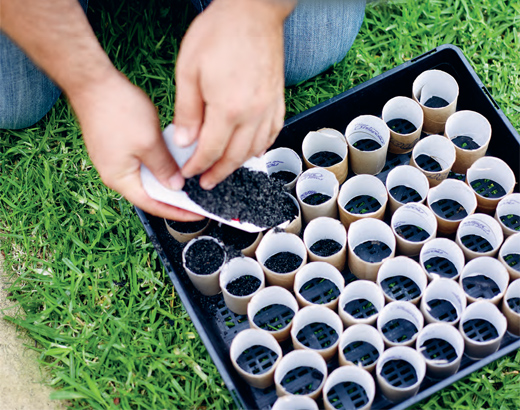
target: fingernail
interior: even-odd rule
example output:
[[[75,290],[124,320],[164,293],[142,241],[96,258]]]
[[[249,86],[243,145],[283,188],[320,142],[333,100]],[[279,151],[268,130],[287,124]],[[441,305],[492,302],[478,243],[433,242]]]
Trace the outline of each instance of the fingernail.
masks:
[[[174,139],[176,144],[180,147],[184,147],[188,146],[190,142],[189,139],[189,132],[187,128],[182,126],[176,126],[175,130]]]
[[[178,191],[182,189],[184,185],[185,181],[183,177],[179,171],[177,171],[168,181],[171,190]]]
[[[216,184],[212,182],[202,181],[201,180],[200,185],[204,190],[212,190],[216,185]]]

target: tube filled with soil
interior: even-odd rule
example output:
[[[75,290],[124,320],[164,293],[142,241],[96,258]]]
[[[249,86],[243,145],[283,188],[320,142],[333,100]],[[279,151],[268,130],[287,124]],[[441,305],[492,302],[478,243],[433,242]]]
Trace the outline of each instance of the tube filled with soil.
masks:
[[[277,179],[284,183],[284,187],[289,191],[295,187],[297,178],[299,177],[302,172],[302,161],[298,154],[292,149],[284,147],[280,147],[269,151],[264,155],[268,174],[271,179]]]
[[[390,227],[385,223],[379,220],[371,218],[367,218],[356,221],[350,225],[347,236],[348,256],[348,265],[351,272],[359,279],[376,280],[378,271],[383,262],[388,259],[394,257],[396,246],[396,239]]]
[[[366,410],[370,410],[372,404],[374,400],[376,390],[374,378],[365,370],[354,366],[347,366],[335,369],[328,377],[323,388],[323,401],[325,410],[335,410],[339,408],[347,409]]]
[[[316,167],[308,170],[303,173],[298,180],[296,186],[296,196],[302,212],[305,224],[316,218],[322,216],[337,218],[337,206],[336,202],[339,190],[339,184],[334,174],[323,168]]]
[[[413,303],[400,301],[396,301],[388,304],[383,308],[377,320],[377,328],[383,339],[387,347],[398,346],[410,346],[414,344],[418,334],[422,329],[424,324],[424,320],[423,316],[417,307]]]
[[[475,196],[471,189],[464,182],[453,179],[446,179],[436,187],[429,190],[427,201],[428,207],[434,212],[438,225],[438,232],[447,235],[455,233],[460,223],[465,217],[474,213],[477,206],[477,201]]]
[[[493,303],[486,301],[478,301],[468,306],[462,315],[459,325],[459,329],[464,339],[465,345],[465,354],[474,360],[482,359],[497,351],[504,335],[507,329],[507,321],[505,317]]]
[[[466,217],[460,224],[456,234],[456,241],[463,251],[467,261],[481,256],[489,256],[494,257],[497,253],[503,241],[503,232],[498,222],[489,215],[477,213]]]
[[[230,355],[232,364],[242,378],[253,387],[264,389],[273,384],[274,373],[277,366],[281,361],[283,354],[281,347],[273,336],[266,332],[260,330],[250,329],[246,329],[237,334],[232,341],[230,348]]]
[[[317,404],[314,400],[307,396],[289,395],[291,396],[285,396],[279,397],[273,405],[272,410],[317,410],[319,409]]]
[[[373,282],[366,280],[357,280],[348,284],[343,290],[339,299],[338,313],[346,327],[358,324],[374,325],[380,312],[383,308],[385,304],[385,300],[384,295],[380,287]]]
[[[520,336],[520,280],[517,279],[510,283],[504,297],[502,305],[502,311],[506,318],[508,323],[508,331],[517,336]]]
[[[201,236],[208,227],[211,221],[209,218],[205,218],[201,221],[187,222],[183,222],[164,219],[166,227],[171,236],[179,242],[183,243],[188,242],[193,239],[197,237]]]
[[[421,171],[414,167],[407,165],[402,165],[396,167],[389,172],[386,181],[386,186],[388,194],[388,199],[390,210],[392,214],[403,205],[407,203],[423,203],[427,196],[429,188],[429,183],[427,178]]]
[[[436,186],[446,179],[454,163],[456,156],[454,145],[446,138],[440,135],[431,135],[418,142],[413,150],[410,161],[410,165],[414,166],[422,171],[428,179],[431,187]]]
[[[410,203],[403,206],[396,211],[392,217],[391,222],[391,228],[395,235],[398,249],[403,255],[414,256],[419,254],[424,244],[436,237],[437,225],[437,219],[431,210],[423,204]]]
[[[383,108],[382,114],[382,118],[389,128],[391,137],[390,136],[389,152],[397,154],[403,154],[411,151],[420,138],[424,120],[424,114],[419,104],[415,101],[406,97],[399,96],[391,99],[387,102]]]
[[[321,355],[315,351],[311,350],[294,350],[283,357],[275,372],[274,378],[276,387],[276,392],[279,397],[287,395],[307,396],[315,400],[320,395],[327,376],[327,364]]]
[[[497,206],[495,217],[500,224],[506,238],[517,233],[520,233],[520,194],[514,193],[506,196],[500,200]]]
[[[425,273],[417,261],[404,256],[399,256],[384,262],[379,270],[377,278],[377,283],[383,291],[387,303],[395,301],[406,301],[418,304],[427,285],[427,278]]]
[[[449,117],[455,113],[456,109],[459,92],[459,88],[455,79],[449,74],[440,70],[428,70],[419,75],[415,80],[412,87],[413,99],[419,103],[424,113],[424,120],[423,131],[430,134],[443,133],[445,125]]]
[[[253,296],[248,305],[247,310],[248,321],[251,328],[264,330],[273,335],[277,341],[281,342],[289,338],[293,319],[299,308],[297,301],[289,291],[281,287],[275,286],[271,286],[263,289]]]
[[[465,174],[470,166],[477,160],[485,155],[490,142],[492,130],[489,121],[483,116],[476,111],[463,110],[455,113],[447,119],[445,130],[445,134],[452,142],[455,146],[456,154],[456,160],[452,168],[453,171],[460,174]]]
[[[339,360],[340,366],[352,365],[361,367],[370,372],[374,370],[377,362],[384,350],[384,343],[382,338],[378,331],[372,326],[365,324],[358,324],[349,327],[344,331],[340,338],[339,345]]]
[[[182,255],[183,266],[189,278],[195,287],[205,296],[212,296],[220,293],[219,275],[226,261],[226,253],[223,244],[213,237],[207,236],[201,236],[190,241],[183,250]]]
[[[351,169],[356,174],[364,174],[377,175],[383,168],[386,161],[386,157],[390,140],[390,131],[384,121],[377,117],[370,115],[363,115],[356,118],[349,123],[345,133],[346,138],[349,148]]]
[[[509,274],[511,280],[515,280],[520,278],[520,233],[511,236],[506,240],[500,250],[499,255],[499,259],[501,263],[505,266]]]
[[[265,287],[265,278],[264,273],[259,263],[254,259],[247,257],[239,257],[233,259],[226,264],[223,269],[220,276],[220,285],[226,305],[232,312],[244,316],[247,312],[247,305],[253,296]]]
[[[328,131],[319,131],[315,132],[309,132],[303,141],[302,146],[303,157],[305,164],[308,169],[319,167],[326,169],[334,174],[340,184],[344,182],[348,173],[348,147],[344,136],[339,131],[335,133]]]
[[[296,235],[300,234],[302,227],[302,215],[300,205],[296,198],[292,195],[287,193],[291,200],[293,205],[291,212],[292,216],[288,225],[281,229],[288,233],[292,233]]]
[[[336,219],[325,217],[320,217],[311,221],[307,226],[304,232],[303,239],[308,252],[309,261],[320,261],[329,263],[340,271],[344,269],[346,261],[346,251],[347,235],[345,227]]]
[[[222,223],[215,235],[227,246],[240,251],[245,257],[254,257],[256,249],[263,237],[263,232],[253,233],[247,232]]]
[[[427,323],[443,323],[454,326],[458,323],[463,312],[467,304],[466,296],[458,283],[453,280],[442,278],[436,278],[427,286],[421,300],[420,309]]]
[[[454,241],[444,238],[434,238],[423,246],[420,253],[420,263],[430,280],[437,278],[444,278],[456,280],[462,271],[465,263],[464,255],[460,247]]]
[[[486,156],[479,159],[468,169],[466,176],[466,181],[476,194],[478,205],[478,211],[490,214],[494,213],[499,202],[503,198],[507,195],[513,192],[516,182],[514,173],[508,165],[502,160],[498,158]]]
[[[351,178],[343,184],[339,193],[337,202],[341,221],[348,230],[351,223],[364,218],[373,218],[383,220],[388,199],[387,192],[385,186],[377,177],[370,175],[358,175]]]

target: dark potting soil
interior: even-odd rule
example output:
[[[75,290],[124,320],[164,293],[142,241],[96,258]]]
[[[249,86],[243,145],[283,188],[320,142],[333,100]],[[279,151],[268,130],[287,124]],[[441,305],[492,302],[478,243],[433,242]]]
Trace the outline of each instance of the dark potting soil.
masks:
[[[202,275],[208,275],[218,270],[225,261],[225,253],[221,246],[213,240],[207,239],[200,239],[193,243],[188,250],[186,254],[186,266],[193,272]]]
[[[361,365],[365,367],[370,365],[376,362],[379,357],[379,352],[371,343],[364,341],[359,340],[350,343],[343,348],[343,353],[346,359],[356,365]]]
[[[375,240],[373,241],[367,241],[362,243],[358,245],[354,248],[354,252],[358,257],[367,262],[374,263],[379,263],[384,259],[391,255],[392,251],[386,244],[380,241]]]
[[[350,381],[345,381],[337,384],[332,387],[327,394],[327,397],[330,403],[333,403],[334,407],[343,410],[353,410],[364,407],[369,401],[369,399],[365,390],[360,384]]]
[[[322,383],[324,376],[319,370],[309,366],[300,366],[291,370],[285,374],[280,383],[288,392],[294,395],[306,395],[315,391]],[[305,383],[300,382],[305,379]]]
[[[493,247],[489,241],[479,235],[472,234],[470,235],[464,235],[461,239],[462,244],[472,251],[480,253],[485,253],[493,250]]]
[[[462,149],[467,150],[475,150],[481,147],[480,146],[480,145],[473,140],[474,139],[468,136],[461,135],[456,137],[451,140],[455,145]]]
[[[166,220],[167,224],[174,230],[181,233],[193,233],[201,231],[208,223],[208,218],[204,218],[204,219],[200,221],[188,222],[182,222],[170,220]]]
[[[418,202],[422,200],[421,196],[415,189],[402,185],[398,185],[391,189],[390,193],[395,200],[399,202],[404,204],[412,202]]]
[[[504,261],[512,268],[520,272],[520,254],[516,253],[512,253],[504,256]]]
[[[453,221],[464,219],[468,214],[465,209],[458,201],[450,199],[441,199],[431,204],[431,208],[436,214],[442,218]]]
[[[236,360],[238,366],[248,373],[256,375],[260,375],[270,370],[278,358],[278,354],[272,350],[262,345],[254,345],[241,353]]]
[[[371,196],[367,195],[360,195],[353,198],[349,201],[347,203],[344,207],[345,210],[353,214],[360,214],[371,213],[375,212],[381,208],[381,205],[377,199]]]
[[[398,319],[393,319],[384,324],[381,330],[387,339],[394,343],[403,343],[413,338],[418,331],[417,327],[410,321],[406,319],[402,318],[396,318]]]
[[[457,275],[458,272],[455,266],[449,259],[442,257],[433,257],[424,262],[424,267],[428,273],[432,274],[436,274],[442,277],[447,278],[451,278]]]
[[[457,311],[451,302],[447,300],[443,299],[433,299],[427,302],[429,309],[430,307],[429,313],[431,316],[439,321],[451,322],[455,321],[458,317]]]
[[[498,332],[495,326],[490,322],[484,319],[472,319],[463,323],[463,329],[466,334],[468,338],[478,342],[484,342],[498,338]]]
[[[430,156],[429,156],[425,154],[418,155],[415,159],[416,164],[422,169],[428,172],[438,172],[442,171],[442,168],[439,162]]]
[[[374,140],[370,139],[361,139],[356,142],[353,145],[355,148],[361,151],[374,151],[379,149],[383,146],[380,143]]]
[[[408,224],[404,224],[394,229],[398,235],[406,240],[413,242],[421,242],[429,238],[430,234],[422,228],[415,225]]]
[[[244,296],[249,295],[256,291],[259,287],[261,283],[259,279],[251,275],[245,275],[241,276],[227,284],[226,288],[229,293],[235,296]]]
[[[218,236],[225,245],[233,247],[240,250],[245,249],[252,245],[258,237],[258,233],[251,233],[223,224],[220,229],[221,234]]]
[[[519,297],[515,297],[507,300],[507,303],[510,309],[519,314],[520,314],[520,299]]]
[[[476,193],[486,198],[499,198],[506,195],[505,189],[498,183],[490,179],[477,179],[470,183],[472,187]]]
[[[381,373],[388,383],[393,386],[399,388],[404,388],[409,387],[413,385],[418,382],[417,372],[413,366],[408,362],[404,360],[400,359],[396,359],[387,361],[383,366]]]
[[[316,255],[323,257],[327,257],[335,254],[340,251],[342,247],[340,243],[332,239],[321,239],[316,242],[310,247],[310,251]]]
[[[279,273],[286,273],[291,272],[297,269],[301,264],[303,260],[300,256],[290,252],[281,252],[274,254],[267,259],[264,264],[267,268],[274,272]]]
[[[325,194],[319,193],[315,193],[309,195],[303,199],[303,202],[309,205],[313,205],[314,206],[322,204],[326,202],[331,199],[331,196]]]
[[[496,282],[492,279],[484,275],[475,275],[462,279],[462,285],[465,292],[472,297],[476,299],[481,298],[487,299],[491,299],[496,296],[500,293],[500,289]]]
[[[391,120],[387,122],[387,125],[390,129],[399,134],[409,134],[415,132],[417,129],[415,125],[411,122],[408,120],[400,118],[396,118]]]
[[[316,350],[325,349],[336,343],[339,337],[336,331],[330,326],[322,322],[312,322],[299,330],[296,336],[298,341],[305,346]]]
[[[448,101],[440,97],[435,96],[431,96],[424,104],[425,106],[431,108],[440,108],[445,107],[449,105]]]
[[[293,181],[296,177],[297,175],[294,173],[289,171],[283,170],[272,173],[269,178],[275,179],[281,181],[284,185],[289,183]]]
[[[368,318],[378,313],[378,310],[375,305],[371,302],[364,298],[355,299],[347,302],[343,308],[345,312],[346,312],[352,316],[357,319],[363,319]]]
[[[437,338],[433,338],[425,341],[420,347],[421,352],[428,360],[432,360],[443,361],[443,363],[451,363],[457,358],[457,354],[455,349],[452,344],[447,341],[443,339]]]
[[[520,232],[520,215],[514,214],[508,214],[500,217],[501,222],[507,227],[510,229],[515,230]]]
[[[293,203],[283,187],[283,183],[275,179],[270,179],[266,173],[250,170],[242,166],[211,190],[203,190],[199,184],[200,176],[187,179],[183,189],[191,199],[205,210],[228,220],[237,220],[241,222],[248,222],[260,227],[273,227],[291,219]]]
[[[254,324],[263,330],[275,332],[283,329],[290,324],[296,312],[284,305],[275,303],[267,306],[259,310],[255,315],[253,319]]]
[[[336,153],[328,151],[321,151],[313,154],[308,160],[310,163],[319,167],[330,167],[341,162],[344,159]]]

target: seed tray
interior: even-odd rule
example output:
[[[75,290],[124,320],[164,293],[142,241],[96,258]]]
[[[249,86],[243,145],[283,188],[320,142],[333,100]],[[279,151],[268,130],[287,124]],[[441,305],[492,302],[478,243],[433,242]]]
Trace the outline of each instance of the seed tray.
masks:
[[[438,69],[448,72],[458,81],[460,91],[457,110],[474,110],[484,115],[490,122],[494,133],[487,153],[501,158],[510,166],[519,181],[519,155],[520,137],[482,83],[459,49],[451,45],[443,45],[405,63],[288,120],[274,147],[286,146],[292,148],[301,155],[301,143],[307,132],[325,127],[334,128],[343,131],[351,120],[360,115],[371,114],[380,116],[384,104],[390,99],[399,95],[411,96],[413,80],[425,70]],[[225,305],[222,296],[204,297],[193,286],[182,269],[181,258],[182,248],[169,234],[162,219],[151,216],[138,209],[136,210],[184,306],[231,394],[238,408],[269,409],[276,399],[276,392],[274,386],[264,390],[253,388],[242,379],[233,367],[229,355],[229,347],[233,338],[239,331],[250,327],[246,316],[233,314]],[[520,348],[520,340],[507,332],[498,351],[477,362],[464,355],[458,372],[453,376],[440,380],[425,378],[417,395],[400,403],[390,403],[378,390],[371,409],[405,409],[499,358]],[[389,171],[397,166],[409,163],[410,154],[389,154],[383,170],[377,177],[385,183]],[[346,283],[350,283],[355,277],[347,270],[343,272]],[[284,354],[292,349],[291,342],[283,342],[281,346]],[[329,373],[338,365],[334,359],[328,365]],[[464,180],[464,175],[450,173],[449,177]]]

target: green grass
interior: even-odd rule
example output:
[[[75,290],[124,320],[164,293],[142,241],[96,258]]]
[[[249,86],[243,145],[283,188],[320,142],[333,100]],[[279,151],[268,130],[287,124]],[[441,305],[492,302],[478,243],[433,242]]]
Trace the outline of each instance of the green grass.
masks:
[[[231,408],[233,402],[160,264],[131,205],[102,184],[86,153],[78,126],[67,104],[62,98],[49,114],[35,126],[21,131],[0,131],[0,192],[1,248],[6,258],[6,270],[13,274],[10,292],[26,311],[26,316],[8,319],[27,330],[37,342],[42,364],[51,371],[55,399],[68,399],[73,409],[139,408],[144,409],[199,408]],[[287,112],[290,117],[440,44],[451,43],[460,46],[488,88],[516,127],[520,126],[520,1],[484,0],[480,2],[422,0],[370,6],[360,34],[346,59],[318,77],[286,90]],[[174,105],[174,63],[181,38],[194,14],[186,0],[124,1],[92,1],[89,16],[102,44],[118,68],[148,93],[157,107],[163,126],[171,121]],[[416,409],[469,408],[515,409],[520,407],[520,353],[502,359],[424,401]]]

